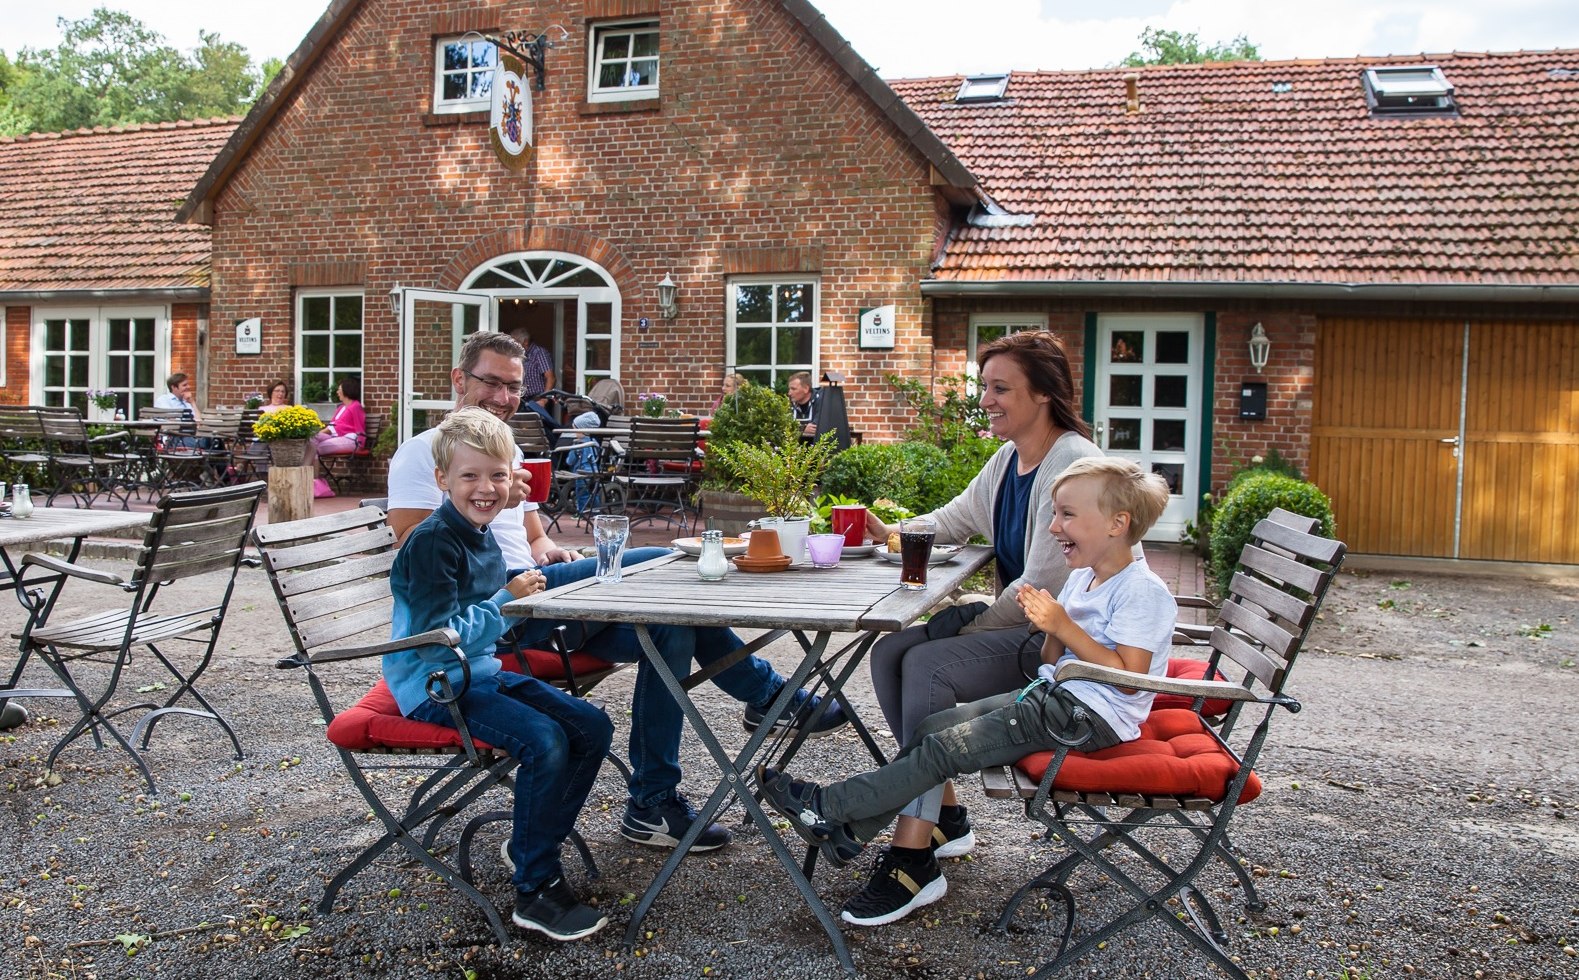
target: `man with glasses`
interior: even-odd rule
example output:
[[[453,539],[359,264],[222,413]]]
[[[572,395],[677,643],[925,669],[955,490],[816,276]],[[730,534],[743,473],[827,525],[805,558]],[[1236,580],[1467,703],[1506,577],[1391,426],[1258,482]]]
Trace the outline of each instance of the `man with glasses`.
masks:
[[[678,788],[681,772],[678,759],[683,714],[642,654],[635,627],[627,624],[571,623],[570,637],[586,637],[581,649],[608,662],[637,662],[629,747],[632,776],[620,833],[637,843],[674,848],[697,816]],[[529,480],[524,470],[516,468],[508,507],[488,526],[503,553],[508,576],[538,566],[549,589],[593,576],[596,562],[559,547],[546,533],[535,504],[526,500]],[[479,406],[506,420],[516,410],[523,390],[523,348],[508,335],[481,331],[467,338],[452,374],[456,408]],[[432,448],[435,428],[405,441],[391,460],[389,475],[389,522],[400,541],[443,502],[436,480]],[[693,660],[704,668],[737,650],[743,645],[730,629],[659,626],[649,628],[654,643],[675,675],[688,675]],[[745,705],[744,724],[754,731],[785,679],[762,659],[752,656],[721,672],[712,683]],[[531,619],[517,627],[515,639],[527,646],[542,646],[559,622]],[[802,689],[782,727],[791,729],[807,719],[821,700]],[[702,831],[692,850],[705,851],[724,846],[733,838],[731,832],[715,822]],[[847,721],[839,704],[831,704],[810,734],[821,735]],[[662,548],[628,549],[624,563],[635,564],[668,553]]]

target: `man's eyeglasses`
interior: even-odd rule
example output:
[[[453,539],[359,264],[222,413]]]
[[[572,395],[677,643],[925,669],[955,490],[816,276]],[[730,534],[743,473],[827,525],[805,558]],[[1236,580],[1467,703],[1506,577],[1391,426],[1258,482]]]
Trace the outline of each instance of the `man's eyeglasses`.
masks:
[[[525,386],[520,383],[509,383],[476,375],[468,371],[462,371],[465,376],[477,382],[491,393],[495,392],[504,391],[516,398],[520,398],[525,393]]]

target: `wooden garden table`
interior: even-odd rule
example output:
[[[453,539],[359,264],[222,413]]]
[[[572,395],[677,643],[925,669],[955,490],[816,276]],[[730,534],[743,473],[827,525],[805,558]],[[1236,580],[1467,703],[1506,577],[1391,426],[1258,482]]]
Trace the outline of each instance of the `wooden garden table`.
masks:
[[[841,692],[879,634],[903,629],[938,603],[993,557],[990,547],[970,546],[950,563],[931,566],[925,591],[900,590],[898,565],[873,557],[847,559],[834,569],[796,568],[773,574],[747,574],[733,568],[722,582],[701,581],[694,558],[673,554],[626,569],[622,583],[601,585],[591,578],[506,604],[506,616],[634,624],[645,655],[720,769],[721,778],[698,816],[644,894],[626,931],[626,946],[633,947],[643,919],[699,835],[733,792],[829,936],[840,963],[852,974],[856,971],[839,927],[778,834],[750,787],[757,759],[766,752],[774,723],[786,714],[794,695],[815,672],[829,686],[825,706],[837,698],[877,763],[886,759]],[[789,633],[803,649],[803,658],[738,755],[731,759],[697,708],[690,691],[717,674]],[[766,631],[734,654],[684,678],[676,678],[658,653],[646,626],[658,624],[759,629]],[[855,638],[831,655],[826,651],[833,633],[855,633]],[[805,736],[797,734],[782,751],[782,762],[791,759]]]

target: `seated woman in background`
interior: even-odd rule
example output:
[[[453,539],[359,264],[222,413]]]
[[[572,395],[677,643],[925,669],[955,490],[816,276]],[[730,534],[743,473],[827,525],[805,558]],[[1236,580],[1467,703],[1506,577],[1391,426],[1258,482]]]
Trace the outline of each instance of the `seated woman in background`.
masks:
[[[339,455],[352,453],[360,448],[366,432],[366,415],[360,400],[361,389],[359,377],[352,375],[341,380],[336,389],[336,394],[341,404],[329,424],[310,440],[305,462],[308,466],[314,463],[318,455]]]
[[[739,386],[747,380],[741,374],[733,373],[725,376],[718,397],[713,401],[709,414],[716,414],[724,399],[732,395],[738,390]]]
[[[290,388],[285,380],[272,380],[266,390],[265,403],[259,410],[265,414],[272,413],[291,404]]]

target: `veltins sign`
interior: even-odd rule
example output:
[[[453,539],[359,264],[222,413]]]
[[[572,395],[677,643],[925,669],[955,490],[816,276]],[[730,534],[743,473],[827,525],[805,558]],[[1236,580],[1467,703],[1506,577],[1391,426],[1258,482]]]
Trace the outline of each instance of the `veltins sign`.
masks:
[[[895,345],[896,306],[892,305],[859,310],[859,330],[858,345],[859,349],[892,349]]]
[[[529,87],[524,79],[525,65],[521,60],[500,50],[493,77],[490,122],[490,142],[499,160],[509,169],[519,171],[529,163],[533,152],[532,101]]]
[[[261,354],[261,318],[255,317],[236,321],[235,325],[236,331],[235,353],[239,355],[246,354]]]

